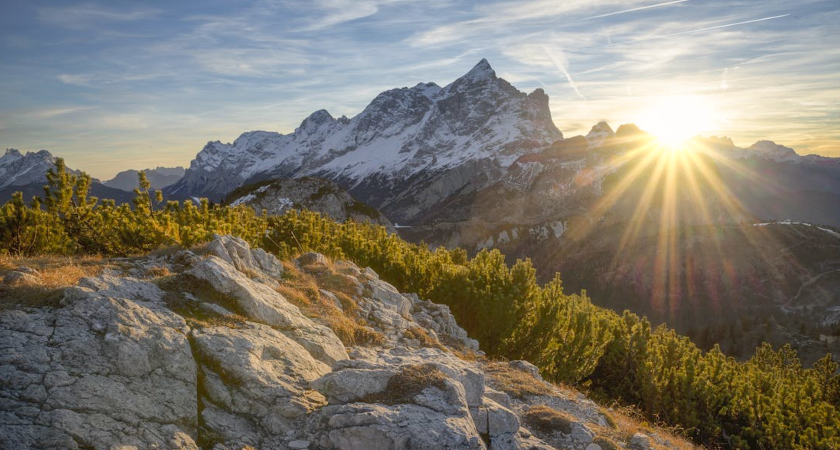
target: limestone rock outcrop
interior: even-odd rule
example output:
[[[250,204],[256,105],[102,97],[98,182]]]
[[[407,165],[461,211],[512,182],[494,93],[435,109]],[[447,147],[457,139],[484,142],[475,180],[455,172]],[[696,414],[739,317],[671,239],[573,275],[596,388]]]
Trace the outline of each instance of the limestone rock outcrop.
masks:
[[[541,380],[537,368],[524,361],[501,363],[487,361],[447,308],[399,291],[368,268],[310,253],[285,266],[273,256],[230,236],[220,236],[200,250],[123,260],[119,264],[64,291],[60,302],[0,310],[0,448],[29,449],[280,449],[372,450],[381,449],[586,449],[598,444],[598,432],[610,426],[599,408],[589,400],[562,391]],[[341,286],[322,284],[315,290],[331,313],[343,316],[338,322],[281,293],[289,282],[289,266],[316,282],[324,277]],[[570,422],[557,430],[529,429],[528,413],[537,406],[570,418]],[[334,324],[350,323],[378,339],[353,346],[340,339]],[[499,368],[540,387],[538,395],[520,395],[498,374]],[[12,272],[37,277],[39,273],[22,269]],[[642,437],[635,436],[630,446],[642,447]]]

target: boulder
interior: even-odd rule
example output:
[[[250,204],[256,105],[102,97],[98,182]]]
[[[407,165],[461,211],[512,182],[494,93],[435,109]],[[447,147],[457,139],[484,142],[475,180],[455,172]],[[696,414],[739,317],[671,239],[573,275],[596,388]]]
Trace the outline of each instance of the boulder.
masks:
[[[254,433],[261,436],[277,435],[295,429],[296,420],[325,404],[323,396],[309,389],[309,383],[331,371],[329,366],[315,359],[304,347],[276,330],[262,324],[248,323],[238,328],[219,326],[193,330],[193,338],[204,378],[202,395],[227,414],[252,421],[250,429],[260,430]],[[215,421],[225,426],[219,432],[224,434],[228,422],[237,422],[232,420],[220,420]],[[222,416],[218,411],[210,413]]]
[[[233,298],[249,319],[277,328],[287,334],[305,347],[317,358],[329,364],[347,358],[346,349],[332,330],[305,317],[298,308],[290,303],[279,293],[267,285],[258,281],[252,280],[218,257],[211,256],[197,264],[189,273],[198,278],[209,282],[214,289]]]
[[[396,373],[396,369],[358,369],[348,368],[332,372],[312,382],[311,386],[325,396],[331,404],[351,402],[362,399],[367,396],[385,391],[392,376]]]
[[[239,271],[266,275],[270,278],[280,278],[283,273],[283,269],[282,265],[276,257],[259,248],[251,249],[250,245],[241,238],[225,235],[216,235],[213,240],[208,245],[208,249],[210,253],[222,259],[235,267]]]
[[[195,443],[197,430],[196,367],[186,333],[186,324],[182,318],[157,303],[131,300],[138,292],[153,292],[152,286],[141,286],[139,279],[90,279],[89,286],[104,286],[105,296],[89,288],[75,287],[61,309],[3,311],[0,316],[0,402],[3,406],[0,418],[0,448],[89,448],[104,449],[121,447],[198,449]]]
[[[22,271],[20,269],[10,272],[3,277],[3,284],[14,285],[24,284],[29,285],[39,285],[40,281],[37,276],[27,272]]]
[[[637,432],[632,437],[630,441],[630,448],[637,450],[651,450],[651,440],[649,436],[643,433]]]
[[[327,436],[330,444],[338,450],[390,450],[401,449],[424,450],[453,449],[475,450],[485,448],[483,443],[466,411],[466,405],[460,405],[463,409],[460,415],[447,414],[414,404],[402,404],[390,406],[375,404],[363,404],[356,403],[326,408],[323,414],[329,416]]]

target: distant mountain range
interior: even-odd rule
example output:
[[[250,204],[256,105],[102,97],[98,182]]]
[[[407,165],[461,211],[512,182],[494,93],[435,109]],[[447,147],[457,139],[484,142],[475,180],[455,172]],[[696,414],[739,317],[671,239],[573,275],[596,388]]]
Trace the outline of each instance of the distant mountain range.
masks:
[[[162,189],[179,181],[184,175],[185,169],[179,166],[174,168],[158,167],[154,169],[142,169],[151,185],[151,189],[155,190]],[[138,187],[138,180],[139,170],[126,170],[119,173],[113,178],[102,183],[106,186],[130,192]]]
[[[41,150],[37,152],[28,152],[24,154],[15,149],[7,149],[5,153],[0,159],[0,204],[4,203],[12,197],[13,193],[19,191],[24,194],[24,198],[28,201],[34,196],[42,197],[44,193],[44,187],[47,183],[46,175],[49,169],[55,165],[55,158],[48,150]],[[92,179],[90,195],[100,198],[114,199],[118,203],[130,202],[135,194],[107,186],[96,179]],[[72,172],[78,174],[80,171],[67,168]]]

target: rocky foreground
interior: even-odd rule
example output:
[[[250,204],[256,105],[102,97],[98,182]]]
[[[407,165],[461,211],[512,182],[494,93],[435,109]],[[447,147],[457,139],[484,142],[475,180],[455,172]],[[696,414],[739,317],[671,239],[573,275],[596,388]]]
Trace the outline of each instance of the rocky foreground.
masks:
[[[399,449],[537,449],[683,448],[686,444],[667,435],[629,427],[623,417],[599,407],[579,393],[543,382],[535,366],[523,361],[489,362],[445,307],[399,292],[368,269],[310,253],[286,264],[236,238],[220,237],[202,249],[121,261],[117,266],[65,290],[58,303],[0,309],[0,449],[331,449],[354,450]],[[37,270],[22,268],[6,275],[4,284],[37,283]]]

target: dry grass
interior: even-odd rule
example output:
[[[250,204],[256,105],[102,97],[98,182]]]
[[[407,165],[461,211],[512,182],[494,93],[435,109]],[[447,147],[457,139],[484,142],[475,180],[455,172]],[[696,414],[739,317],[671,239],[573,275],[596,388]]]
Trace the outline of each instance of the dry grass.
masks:
[[[493,388],[503,391],[512,396],[520,399],[524,399],[529,396],[547,395],[551,393],[551,389],[548,384],[539,380],[529,373],[512,367],[507,362],[493,361],[489,361],[484,367],[485,372]]]
[[[108,260],[98,256],[76,257],[63,257],[51,256],[20,258],[4,256],[0,258],[0,279],[20,267],[27,267],[38,271],[29,278],[25,278],[13,285],[0,284],[0,309],[7,309],[19,307],[56,307],[63,296],[63,290],[68,287],[76,285],[81,278],[99,275],[109,264]]]
[[[380,393],[370,395],[361,400],[366,403],[379,403],[388,405],[392,405],[408,403],[413,403],[415,397],[428,387],[435,387],[441,390],[446,390],[445,381],[448,377],[433,364],[420,364],[416,365],[405,366],[389,380],[386,390]]]
[[[438,339],[431,336],[423,329],[418,327],[412,327],[405,330],[404,335],[407,339],[417,340],[420,344],[421,347],[436,348],[445,351],[450,350],[444,346]]]
[[[358,307],[352,296],[354,286],[346,276],[338,273],[332,263],[318,264],[314,274],[303,272],[290,262],[284,262],[284,276],[276,290],[292,303],[298,306],[308,317],[320,320],[332,330],[346,346],[367,345],[382,345],[385,341],[384,336],[370,328],[364,320],[357,315]],[[321,294],[320,289],[333,293],[339,301],[341,308],[326,296]],[[315,265],[308,265],[308,270]]]
[[[529,427],[532,430],[543,434],[550,435],[558,431],[564,434],[570,434],[572,431],[571,423],[575,420],[567,415],[544,405],[533,405],[522,415],[522,419]]]
[[[146,276],[152,278],[158,278],[170,276],[172,275],[171,271],[167,267],[163,266],[154,266],[146,269]]]
[[[670,441],[671,447],[681,450],[690,450],[702,448],[692,443],[684,437],[681,429],[671,427],[655,426],[647,422],[642,414],[633,408],[615,406],[608,411],[604,409],[602,413],[607,419],[609,426],[605,427],[594,424],[587,424],[603,439],[612,444],[614,448],[620,448],[614,443],[619,442],[629,442],[635,433],[642,433],[648,435],[655,434],[664,440]],[[604,450],[609,447],[599,443]]]

